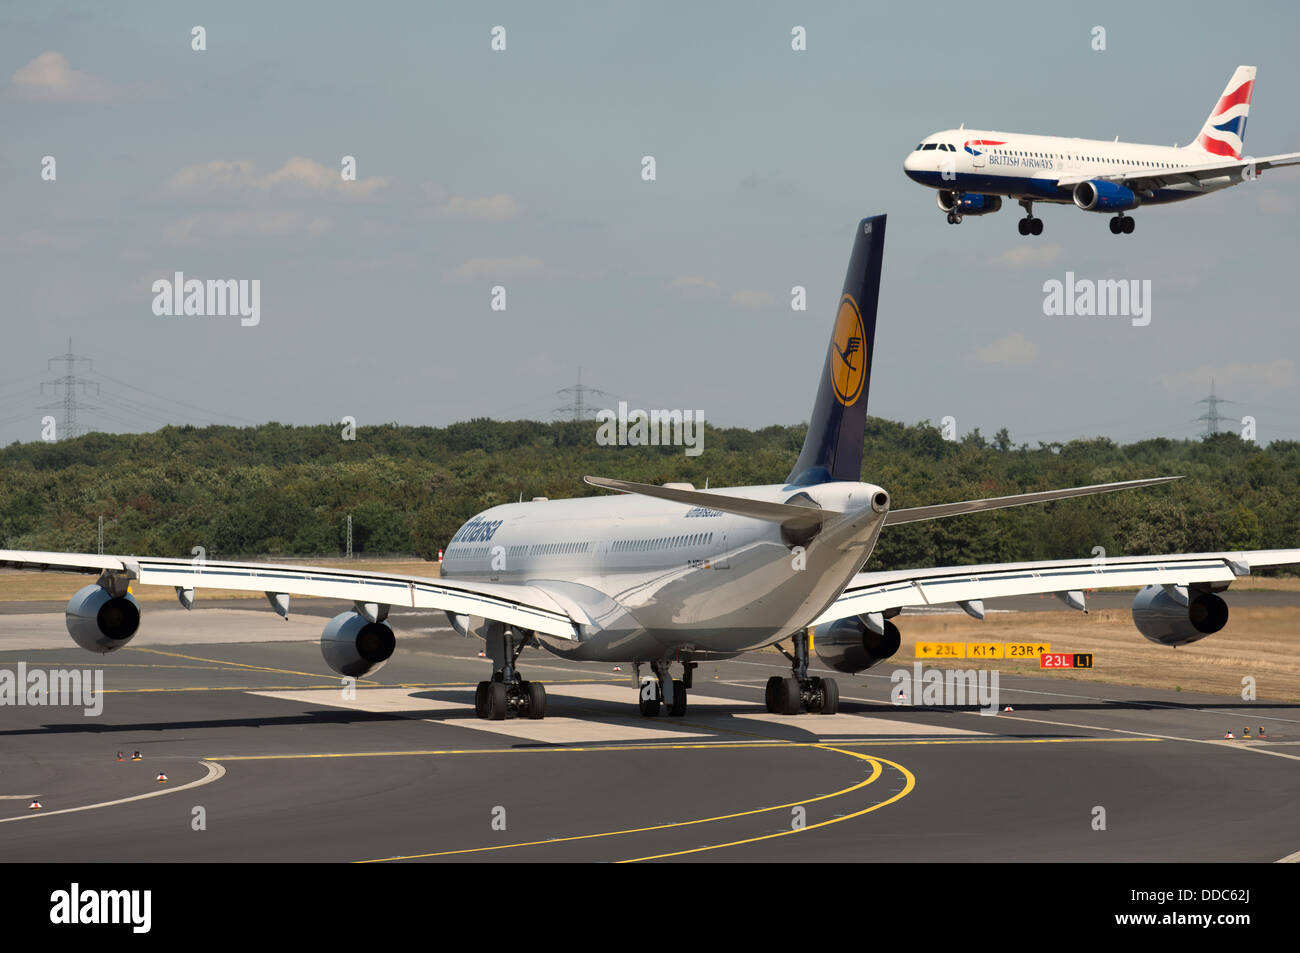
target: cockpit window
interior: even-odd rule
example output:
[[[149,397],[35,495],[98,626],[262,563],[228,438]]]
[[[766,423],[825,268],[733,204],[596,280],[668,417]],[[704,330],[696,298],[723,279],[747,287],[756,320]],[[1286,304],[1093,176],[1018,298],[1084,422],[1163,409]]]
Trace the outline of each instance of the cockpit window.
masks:
[[[914,151],[921,151],[923,148],[923,142],[922,144],[918,144]]]
[[[937,148],[937,143],[925,143],[923,146],[923,151],[931,151]]]

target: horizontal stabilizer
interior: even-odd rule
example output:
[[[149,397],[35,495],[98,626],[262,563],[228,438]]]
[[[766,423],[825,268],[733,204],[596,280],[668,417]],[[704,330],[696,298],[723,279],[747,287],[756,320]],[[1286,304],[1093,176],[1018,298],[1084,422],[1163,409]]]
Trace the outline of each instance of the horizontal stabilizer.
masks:
[[[1156,486],[1178,480],[1182,476],[1175,476],[1118,482],[1059,490],[1050,490],[1000,497],[927,506],[889,511],[885,522],[886,526],[933,519],[943,518],[996,509],[1111,492],[1128,489]]]
[[[781,524],[792,527],[813,526],[842,515],[841,513],[816,507],[795,505],[721,495],[715,493],[643,484],[607,478],[584,476],[585,482],[592,486],[647,496]]]

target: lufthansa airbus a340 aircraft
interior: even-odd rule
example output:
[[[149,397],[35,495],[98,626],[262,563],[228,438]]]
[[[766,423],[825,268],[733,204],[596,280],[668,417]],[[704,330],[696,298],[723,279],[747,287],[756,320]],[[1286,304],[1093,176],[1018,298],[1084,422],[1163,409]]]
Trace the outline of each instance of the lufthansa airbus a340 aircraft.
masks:
[[[1015,199],[1026,212],[1018,224],[1020,235],[1040,235],[1043,221],[1032,214],[1034,202],[1073,204],[1085,211],[1112,215],[1109,229],[1115,234],[1134,232],[1134,219],[1126,214],[1141,206],[1176,202],[1219,191],[1255,178],[1262,170],[1300,163],[1300,152],[1257,158],[1243,155],[1245,130],[1255,83],[1256,67],[1239,66],[1193,142],[1181,148],[1110,141],[1028,135],[962,128],[936,133],[926,138],[904,161],[904,170],[913,181],[938,190],[937,202],[950,224],[959,224],[965,216],[980,216],[1000,210],[1003,196]]]
[[[767,710],[787,714],[837,712],[839,694],[835,679],[809,676],[809,647],[836,672],[858,673],[893,655],[901,643],[893,618],[908,607],[953,603],[982,618],[984,598],[1052,592],[1082,611],[1085,589],[1138,585],[1132,616],[1143,637],[1172,647],[1193,642],[1224,627],[1229,612],[1219,593],[1254,567],[1300,562],[1300,549],[1074,560],[864,572],[879,535],[900,524],[1165,483],[1166,477],[894,510],[887,489],[860,479],[886,220],[882,214],[859,222],[803,449],[783,484],[697,490],[689,484],[646,485],[587,476],[586,481],[617,495],[506,504],[488,509],[466,522],[447,546],[440,579],[318,568],[128,556],[0,551],[0,566],[99,575],[66,606],[66,623],[72,638],[85,649],[103,654],[126,645],[140,626],[140,609],[129,586],[171,585],[187,610],[201,587],[264,591],[273,609],[287,617],[291,594],[349,600],[354,606],[327,623],[320,642],[326,663],[341,676],[361,677],[377,670],[393,654],[396,637],[386,621],[391,606],[443,609],[456,631],[485,638],[494,675],[477,686],[476,711],[481,718],[543,717],[547,699],[542,683],[524,680],[516,666],[522,648],[537,644],[569,660],[649,664],[639,703],[642,715],[683,714],[696,665],[791,640],[789,677],[768,680]]]

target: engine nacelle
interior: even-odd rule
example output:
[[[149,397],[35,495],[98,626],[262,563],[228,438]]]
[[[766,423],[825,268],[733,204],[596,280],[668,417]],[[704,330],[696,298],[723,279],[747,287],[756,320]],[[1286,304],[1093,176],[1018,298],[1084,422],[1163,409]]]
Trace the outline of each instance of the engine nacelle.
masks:
[[[1228,620],[1228,608],[1224,600],[1215,593],[1179,587],[1177,597],[1161,586],[1147,586],[1138,592],[1133,603],[1132,614],[1135,625],[1144,638],[1154,643],[1171,646],[1185,645],[1197,641],[1222,629]],[[1181,598],[1185,593],[1186,601]]]
[[[959,193],[952,190],[939,190],[937,194],[938,207],[945,212],[954,212],[963,216],[969,215],[976,216],[996,212],[1001,209],[1002,199],[998,196],[975,193],[971,194]]]
[[[1073,191],[1073,199],[1077,207],[1083,210],[1103,213],[1127,211],[1140,206],[1140,198],[1134,191],[1125,186],[1104,180],[1090,180],[1077,184]]]
[[[878,634],[868,627],[860,617],[856,616],[836,621],[826,628],[818,627],[813,640],[816,653],[826,664],[837,671],[851,674],[868,669],[895,654],[900,646],[900,634],[896,626],[890,621],[884,621],[884,635]]]
[[[138,629],[140,620],[140,610],[137,602],[129,593],[117,598],[100,585],[92,584],[81,589],[70,600],[65,611],[66,626],[74,641],[84,650],[104,655],[121,647],[131,640]]]
[[[323,631],[321,638],[321,650],[326,663],[338,674],[351,677],[361,677],[376,671],[392,656],[396,643],[392,629],[384,622],[371,622],[358,612],[346,611],[332,618]]]

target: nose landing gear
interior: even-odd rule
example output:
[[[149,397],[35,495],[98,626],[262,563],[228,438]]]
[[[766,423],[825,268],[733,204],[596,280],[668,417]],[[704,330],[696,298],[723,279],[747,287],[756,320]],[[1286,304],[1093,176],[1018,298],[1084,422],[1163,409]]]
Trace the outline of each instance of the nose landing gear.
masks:
[[[644,717],[658,716],[662,707],[666,707],[668,714],[674,717],[685,716],[688,690],[692,687],[694,670],[698,663],[683,661],[683,679],[673,679],[671,675],[671,660],[665,659],[651,662],[654,677],[641,678],[639,674],[640,663],[635,663],[640,691],[638,702],[639,713]]]

